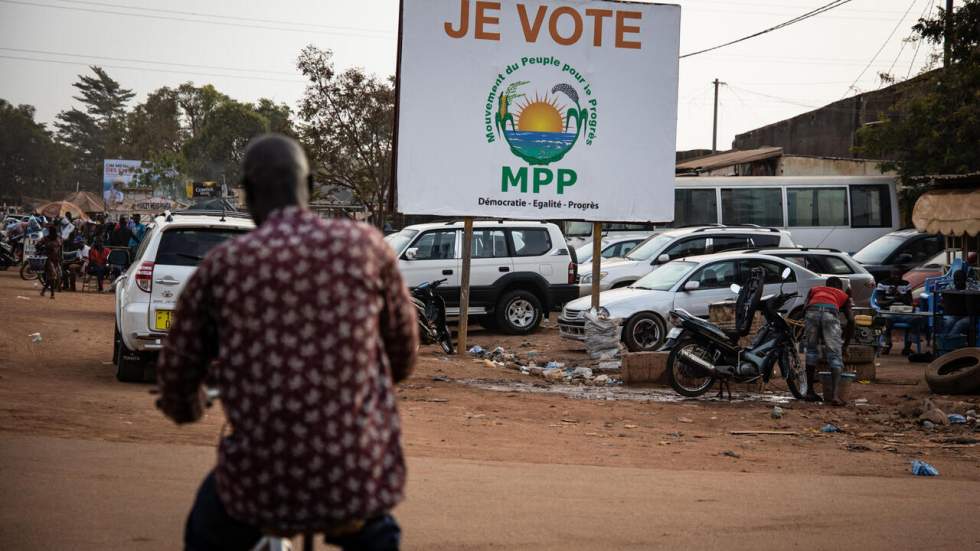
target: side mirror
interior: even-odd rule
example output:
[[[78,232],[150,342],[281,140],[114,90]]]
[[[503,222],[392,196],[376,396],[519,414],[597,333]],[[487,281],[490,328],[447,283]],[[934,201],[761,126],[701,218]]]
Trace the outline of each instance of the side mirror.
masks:
[[[700,282],[698,281],[693,281],[693,280],[685,283],[684,287],[685,291],[691,291],[698,290],[700,287]]]
[[[791,276],[792,274],[792,270],[788,267],[787,267],[782,271],[781,275],[781,279],[784,281],[788,280]]]
[[[733,294],[739,294],[741,289],[741,286],[737,284],[733,284],[729,287]]]
[[[407,249],[404,255],[407,260],[415,260],[417,256],[418,251],[418,247],[414,247]]]
[[[671,260],[670,255],[666,254],[662,254],[657,257],[657,258],[656,262],[661,264],[669,262]]]

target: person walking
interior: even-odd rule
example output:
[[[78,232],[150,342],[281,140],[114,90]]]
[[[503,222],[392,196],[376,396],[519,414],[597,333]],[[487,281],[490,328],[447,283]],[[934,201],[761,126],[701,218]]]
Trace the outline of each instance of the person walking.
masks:
[[[815,381],[818,363],[823,355],[831,371],[832,399],[831,404],[839,406],[846,404],[840,397],[840,385],[843,369],[842,354],[850,340],[853,324],[852,300],[849,294],[844,292],[841,278],[831,277],[826,280],[825,286],[812,287],[807,296],[805,318],[806,374],[811,383],[805,399],[809,401],[822,401],[814,391],[812,382]],[[839,316],[843,312],[848,320],[847,331],[843,338]]]
[[[323,220],[307,208],[313,180],[306,157],[297,141],[271,133],[254,139],[245,150],[242,181],[248,207],[258,227],[250,233],[219,245],[204,258],[180,295],[175,320],[157,363],[161,410],[176,423],[193,422],[203,416],[205,380],[217,389],[231,430],[220,442],[217,467],[203,480],[185,527],[186,550],[250,550],[264,534],[323,533],[329,542],[347,549],[395,550],[399,547],[400,529],[390,511],[403,499],[405,472],[394,384],[408,377],[415,361],[418,338],[415,310],[392,251],[376,228],[345,220]]]
[[[50,298],[54,300],[56,290],[59,286],[61,282],[62,260],[62,244],[57,225],[51,224],[47,229],[44,237],[38,245],[46,256],[43,269],[39,275],[42,285],[41,296],[44,296],[46,291],[50,290]]]

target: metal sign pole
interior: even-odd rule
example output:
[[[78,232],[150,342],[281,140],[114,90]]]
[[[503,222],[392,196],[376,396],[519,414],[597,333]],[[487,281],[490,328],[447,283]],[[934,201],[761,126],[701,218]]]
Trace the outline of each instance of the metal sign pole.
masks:
[[[591,300],[592,309],[597,310],[599,307],[599,294],[601,274],[600,267],[601,269],[602,231],[602,223],[598,222],[593,224],[593,244],[592,267],[592,277]]]
[[[468,321],[468,314],[470,287],[470,272],[472,251],[473,217],[465,217],[464,222],[462,257],[461,279],[460,288],[460,303],[458,333],[458,344],[457,353],[460,355],[465,355],[467,351]]]

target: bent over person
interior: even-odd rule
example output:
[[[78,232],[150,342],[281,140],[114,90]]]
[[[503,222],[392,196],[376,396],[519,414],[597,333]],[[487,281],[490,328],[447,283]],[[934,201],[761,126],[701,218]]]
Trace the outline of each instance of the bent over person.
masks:
[[[325,221],[306,208],[312,181],[306,158],[297,142],[275,134],[255,138],[245,152],[243,183],[248,206],[259,228],[215,248],[201,263],[179,298],[175,322],[159,359],[160,408],[177,423],[193,422],[203,416],[205,382],[217,389],[231,430],[221,441],[217,466],[203,481],[186,525],[185,544],[187,550],[250,550],[263,535],[326,534],[327,541],[347,549],[397,550],[401,531],[389,512],[402,499],[405,474],[394,384],[408,376],[414,363],[418,341],[414,309],[393,252],[375,228],[344,220]]]
[[[808,293],[805,318],[806,371],[807,377],[810,382],[809,389],[805,399],[809,401],[821,401],[820,397],[812,390],[819,358],[823,355],[830,369],[832,389],[830,393],[832,405],[845,405],[840,396],[840,385],[843,369],[842,351],[850,340],[850,333],[853,329],[853,316],[850,296],[844,291],[841,279],[837,277],[831,277],[826,280],[826,285],[813,287]],[[839,315],[843,312],[847,316],[848,323],[846,336],[842,335]]]

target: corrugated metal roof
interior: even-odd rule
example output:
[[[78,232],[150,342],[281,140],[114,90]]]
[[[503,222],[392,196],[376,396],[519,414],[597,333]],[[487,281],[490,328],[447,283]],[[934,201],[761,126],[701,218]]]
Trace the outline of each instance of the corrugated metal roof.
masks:
[[[779,147],[765,147],[751,150],[735,150],[714,154],[676,164],[676,172],[697,172],[710,170],[782,156],[784,150]]]

